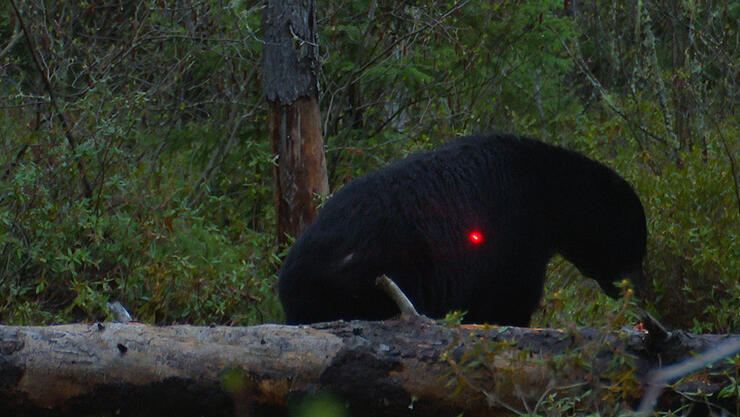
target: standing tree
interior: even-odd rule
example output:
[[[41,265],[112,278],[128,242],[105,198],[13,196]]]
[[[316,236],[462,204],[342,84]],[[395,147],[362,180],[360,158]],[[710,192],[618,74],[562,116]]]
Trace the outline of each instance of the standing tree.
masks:
[[[263,13],[264,47],[264,89],[269,105],[269,130],[272,152],[278,156],[278,162],[274,169],[275,187],[275,202],[278,219],[278,235],[280,241],[285,241],[287,235],[297,236],[315,217],[317,210],[315,195],[328,195],[328,183],[318,103],[318,84],[316,74],[319,64],[314,0],[302,1],[292,0],[282,1],[270,0]]]

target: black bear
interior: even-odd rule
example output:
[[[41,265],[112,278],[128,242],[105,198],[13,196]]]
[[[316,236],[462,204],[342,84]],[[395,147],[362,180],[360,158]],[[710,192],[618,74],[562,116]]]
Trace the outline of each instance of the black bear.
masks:
[[[329,199],[315,220],[294,243],[280,270],[278,291],[289,324],[346,319],[386,319],[398,314],[398,308],[375,284],[375,278],[385,273],[402,289],[420,313],[438,318],[453,310],[467,311],[464,321],[526,326],[542,295],[547,261],[557,252],[573,263],[583,274],[596,280],[607,294],[616,298],[620,293],[612,282],[626,276],[639,288],[646,241],[646,220],[641,202],[629,184],[611,169],[578,153],[524,137],[498,134],[460,138],[434,151],[418,153],[351,182]]]

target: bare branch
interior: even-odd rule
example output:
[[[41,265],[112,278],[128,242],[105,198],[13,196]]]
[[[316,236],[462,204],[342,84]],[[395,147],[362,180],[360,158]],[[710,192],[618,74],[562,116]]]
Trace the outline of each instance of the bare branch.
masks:
[[[399,308],[403,317],[407,317],[412,316],[416,317],[420,316],[411,302],[399,287],[389,278],[384,274],[376,279],[376,285],[380,287],[396,304]]]
[[[55,114],[60,121],[65,131],[65,135],[72,150],[76,151],[76,140],[72,134],[71,129],[63,112],[59,109],[53,87],[47,73],[42,67],[39,57],[30,35],[27,30],[19,10],[14,0],[10,1],[28,45],[29,51],[43,81],[49,95],[50,103],[55,110]],[[80,178],[83,188],[83,195],[88,198],[92,196],[92,189],[88,180],[85,165],[81,158],[77,156],[77,161],[80,174]]]

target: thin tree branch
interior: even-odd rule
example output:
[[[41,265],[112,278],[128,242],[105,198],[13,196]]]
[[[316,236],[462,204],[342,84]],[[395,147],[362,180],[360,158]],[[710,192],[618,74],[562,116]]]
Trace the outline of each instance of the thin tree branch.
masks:
[[[0,53],[0,58],[1,58],[8,54],[21,38],[23,33],[20,29],[20,19],[16,19],[15,26],[13,30],[13,35],[12,37],[4,49]]]
[[[740,190],[738,186],[738,174],[736,165],[736,161],[731,150],[730,150],[724,135],[721,134],[721,130],[718,129],[718,134],[721,143],[730,163],[730,167],[732,175],[733,185],[736,201],[738,211],[740,212]]]
[[[593,75],[586,65],[582,58],[571,50],[564,41],[560,41],[566,51],[593,86],[599,93],[602,98],[613,111],[631,125],[633,125],[647,135],[661,143],[666,144],[667,141],[648,130],[643,126],[635,123],[630,119],[624,111],[617,106],[608,95],[605,89],[598,79]]]
[[[409,299],[397,285],[389,278],[384,274],[376,279],[376,285],[382,289],[394,302],[399,308],[402,317],[419,317],[419,314]]]
[[[23,239],[26,248],[27,256],[23,263],[17,268],[8,274],[3,274],[3,276],[0,276],[0,284],[4,281],[6,277],[8,277],[19,274],[28,264],[30,261],[32,256],[31,252],[30,243],[27,235],[25,231],[16,221],[12,221],[12,225],[20,234]]]
[[[49,95],[50,103],[62,125],[69,145],[73,152],[76,151],[76,141],[71,132],[71,129],[64,114],[58,107],[53,87],[47,73],[43,69],[40,62],[39,57],[34,45],[31,37],[27,29],[17,6],[15,0],[10,0],[12,6],[17,18],[22,31],[25,36],[27,44],[35,65],[40,74]],[[92,189],[88,180],[85,166],[83,161],[77,156],[75,156],[78,164],[84,196],[88,198],[92,196]]]
[[[648,377],[648,389],[641,402],[637,412],[637,416],[646,417],[654,411],[657,399],[664,387],[668,384],[677,379],[691,374],[716,361],[733,356],[740,353],[740,336],[732,339],[728,340],[704,353],[695,356],[683,362],[666,367],[653,372]]]

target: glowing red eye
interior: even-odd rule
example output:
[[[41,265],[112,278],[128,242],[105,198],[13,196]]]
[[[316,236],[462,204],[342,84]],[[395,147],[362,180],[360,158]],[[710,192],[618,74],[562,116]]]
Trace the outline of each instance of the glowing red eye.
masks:
[[[481,232],[477,231],[473,231],[469,233],[468,238],[471,243],[475,244],[479,244],[483,242],[483,235]]]

